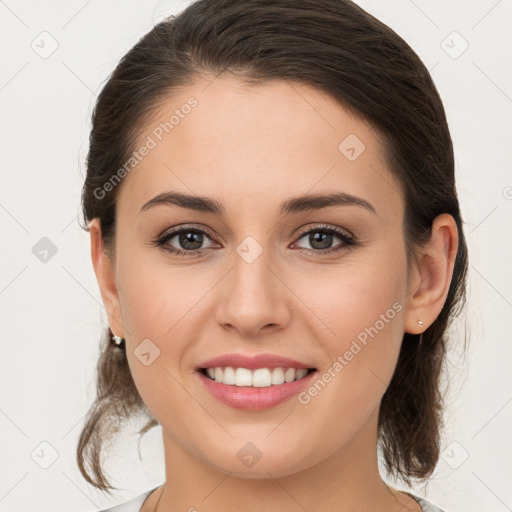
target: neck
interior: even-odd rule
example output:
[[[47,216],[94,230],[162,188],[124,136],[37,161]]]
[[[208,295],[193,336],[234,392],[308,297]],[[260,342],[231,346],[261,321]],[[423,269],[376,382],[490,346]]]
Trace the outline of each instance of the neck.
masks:
[[[408,511],[418,512],[422,509],[410,498],[386,485],[380,475],[377,462],[377,409],[366,424],[350,442],[306,469],[282,476],[275,476],[271,468],[263,469],[267,477],[260,478],[236,476],[228,471],[221,471],[188,452],[163,430],[166,474],[166,483],[151,496],[144,505],[141,512],[163,512],[186,511],[212,512],[216,511],[231,512],[239,511],[242,504],[246,512],[280,512],[284,510],[342,512],[357,510],[367,510],[383,512]]]

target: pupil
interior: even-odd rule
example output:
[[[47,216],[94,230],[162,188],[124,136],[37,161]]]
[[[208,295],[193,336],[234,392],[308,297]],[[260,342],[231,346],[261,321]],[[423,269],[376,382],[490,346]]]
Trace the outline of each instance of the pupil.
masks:
[[[330,244],[332,241],[332,237],[333,235],[329,233],[324,233],[316,232],[315,234],[311,235],[310,236],[310,243],[312,247],[319,249],[325,249],[329,248]],[[319,241],[324,242],[327,240],[328,243],[321,243],[319,247],[315,247],[315,243]]]
[[[179,241],[182,246],[186,250],[191,250],[196,249],[201,247],[202,243],[202,233],[186,232],[179,235]],[[187,246],[188,243],[192,243],[192,246]]]

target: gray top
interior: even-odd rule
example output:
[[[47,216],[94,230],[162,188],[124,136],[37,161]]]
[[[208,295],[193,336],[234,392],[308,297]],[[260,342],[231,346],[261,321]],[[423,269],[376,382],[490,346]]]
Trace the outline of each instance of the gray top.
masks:
[[[159,487],[158,486],[136,497],[129,501],[107,509],[100,511],[101,512],[139,512],[144,502],[147,498],[153,491]]]
[[[156,487],[142,494],[123,504],[118,505],[99,512],[139,512],[143,504],[147,498],[157,487]],[[420,504],[423,512],[445,512],[445,511],[432,504],[424,498],[417,496],[405,491],[400,491],[410,497]]]

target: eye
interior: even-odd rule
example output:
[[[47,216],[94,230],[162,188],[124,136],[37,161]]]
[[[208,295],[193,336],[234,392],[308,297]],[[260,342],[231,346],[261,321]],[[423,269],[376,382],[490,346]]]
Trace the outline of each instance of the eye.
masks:
[[[195,255],[202,253],[205,248],[202,247],[205,237],[211,239],[205,230],[197,228],[187,227],[182,227],[182,228],[171,231],[163,235],[155,241],[156,245],[161,247],[169,252],[180,256]],[[174,247],[171,243],[173,239],[176,239],[174,243],[178,245],[178,248]]]
[[[356,244],[355,238],[345,231],[339,228],[322,225],[302,232],[299,240],[307,236],[306,240],[313,249],[306,248],[304,252],[315,254],[321,254],[337,252],[342,250],[346,250],[351,246]],[[331,246],[335,237],[343,243],[333,248]]]
[[[152,243],[177,256],[196,256],[201,255],[207,249],[213,246],[202,247],[205,241],[205,237],[210,240],[214,239],[204,229],[187,226],[172,230],[162,235]],[[337,227],[331,227],[326,225],[322,225],[306,231],[302,231],[299,240],[308,236],[307,240],[312,248],[301,248],[303,252],[318,255],[346,250],[352,245],[356,245],[356,241],[354,237],[345,231]],[[334,248],[330,247],[335,238],[343,242]]]

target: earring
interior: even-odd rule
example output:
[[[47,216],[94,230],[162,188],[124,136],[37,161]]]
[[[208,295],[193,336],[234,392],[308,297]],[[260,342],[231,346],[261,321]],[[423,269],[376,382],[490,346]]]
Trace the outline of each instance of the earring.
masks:
[[[124,338],[122,338],[114,334],[113,333],[112,340],[113,345],[114,345],[119,348],[122,349],[124,348]]]
[[[420,327],[423,327],[423,321],[422,320],[418,320],[418,322],[417,322]]]

